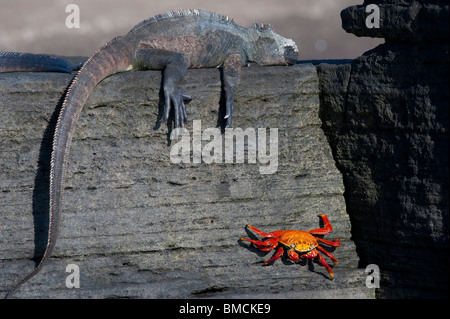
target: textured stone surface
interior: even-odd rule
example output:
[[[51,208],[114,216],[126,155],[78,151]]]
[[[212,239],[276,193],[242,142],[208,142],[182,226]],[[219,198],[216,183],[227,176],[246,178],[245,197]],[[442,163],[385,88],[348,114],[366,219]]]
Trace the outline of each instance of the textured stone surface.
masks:
[[[320,116],[323,122],[323,127],[332,148],[336,164],[343,175],[347,208],[352,224],[352,233],[362,265],[377,264],[381,272],[380,297],[448,297],[449,278],[448,274],[449,266],[448,252],[449,244],[449,173],[448,169],[449,147],[449,90],[448,21],[448,2],[428,1],[384,1],[378,2],[382,10],[417,12],[417,17],[422,16],[420,12],[433,8],[435,14],[427,17],[435,22],[430,25],[409,16],[382,16],[384,26],[377,31],[370,31],[348,13],[364,10],[364,6],[345,9],[342,15],[344,28],[359,35],[387,35],[386,43],[366,53],[350,63],[341,65],[319,65],[318,70],[320,81],[321,103]],[[437,25],[441,26],[439,30],[433,28]]]
[[[315,67],[309,64],[289,67],[245,68],[237,94],[234,127],[249,128],[278,128],[279,164],[276,174],[264,175],[259,174],[259,164],[174,164],[170,163],[165,124],[157,131],[152,130],[156,120],[160,82],[160,72],[130,72],[109,77],[94,89],[80,118],[74,139],[65,184],[62,225],[54,256],[38,275],[22,286],[15,297],[86,298],[122,297],[193,298],[205,297],[342,298],[372,298],[375,291],[366,288],[364,269],[357,269],[358,259],[351,237],[349,220],[344,203],[342,176],[336,168],[318,116],[319,108],[318,80]],[[0,205],[1,209],[0,222],[0,290],[4,292],[34,267],[31,258],[41,252],[46,240],[46,217],[48,213],[48,178],[51,134],[54,127],[56,106],[72,76],[62,74],[0,73]],[[308,230],[319,226],[318,213],[327,213],[334,228],[329,238],[341,238],[343,244],[332,253],[340,260],[334,268],[335,281],[328,280],[325,268],[315,262],[295,264],[281,260],[266,268],[261,263],[271,257],[237,240],[248,235],[244,227],[248,223],[266,231],[287,228]],[[181,88],[194,98],[188,106],[190,131],[193,119],[202,121],[202,131],[216,124],[220,93],[219,71],[215,70],[189,70]],[[80,267],[82,286],[78,289],[67,289],[65,268],[70,262]]]
[[[343,29],[358,36],[379,37],[387,40],[406,41],[446,41],[449,36],[449,10],[448,1],[444,0],[430,0],[426,1],[406,0],[380,1],[382,0],[367,0],[361,5],[351,6],[341,11],[342,25]],[[366,18],[374,11],[370,7],[366,13],[367,5],[377,5],[379,9],[380,23],[379,28],[368,28],[366,25]]]

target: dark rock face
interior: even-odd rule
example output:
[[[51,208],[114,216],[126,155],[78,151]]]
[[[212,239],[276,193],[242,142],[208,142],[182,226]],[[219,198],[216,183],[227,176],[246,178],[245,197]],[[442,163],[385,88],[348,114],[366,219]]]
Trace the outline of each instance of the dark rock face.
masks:
[[[329,140],[336,163],[344,178],[346,204],[352,223],[352,234],[363,266],[369,264],[378,264],[381,274],[379,297],[437,297],[448,296],[449,274],[448,243],[449,231],[449,173],[448,168],[449,146],[449,105],[448,2],[432,1],[379,1],[380,16],[383,20],[380,29],[367,29],[364,23],[366,1],[362,6],[346,8],[341,14],[344,28],[358,35],[385,37],[386,42],[348,64],[340,65],[320,65],[318,69],[321,95],[321,117],[324,130]]]
[[[408,0],[391,0],[387,1],[373,0],[368,1],[366,0],[363,5],[353,6],[346,9],[341,12],[342,24],[343,29],[358,36],[363,36],[384,38],[387,40],[410,41],[415,42],[436,40],[445,42],[449,35],[448,21],[449,12],[448,1],[444,0],[430,0],[426,1]],[[374,4],[378,6],[380,19],[379,28],[368,28],[366,25],[366,18],[373,12],[370,7],[366,10],[366,6]]]

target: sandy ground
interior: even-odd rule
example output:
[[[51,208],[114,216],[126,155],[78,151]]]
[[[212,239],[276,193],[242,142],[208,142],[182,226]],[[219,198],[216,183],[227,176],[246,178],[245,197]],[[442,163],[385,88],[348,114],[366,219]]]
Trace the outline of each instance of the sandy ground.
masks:
[[[300,60],[317,59],[329,59],[354,58],[384,41],[380,39],[359,38],[352,34],[347,34],[341,27],[340,11],[349,6],[361,3],[357,0],[228,0],[224,1],[210,0],[90,0],[0,0],[0,51],[17,51],[37,53],[50,53],[64,55],[90,55],[99,47],[114,37],[126,33],[138,22],[159,13],[179,9],[204,9],[227,15],[243,26],[248,26],[254,22],[271,23],[277,32],[286,37],[294,40],[300,48]],[[66,18],[71,13],[66,13],[66,6],[71,3],[77,4],[80,10],[80,28],[66,28]]]

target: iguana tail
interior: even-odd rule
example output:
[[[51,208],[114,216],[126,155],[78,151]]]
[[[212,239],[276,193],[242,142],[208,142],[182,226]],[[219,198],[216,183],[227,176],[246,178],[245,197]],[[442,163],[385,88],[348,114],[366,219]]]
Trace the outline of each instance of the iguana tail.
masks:
[[[16,72],[20,71],[29,72],[57,72],[70,73],[77,68],[72,63],[67,60],[57,56],[44,54],[37,54],[13,52],[0,52],[0,73],[7,72]]]
[[[61,199],[63,187],[63,180],[69,156],[70,145],[74,134],[75,126],[85,103],[94,87],[102,80],[108,76],[115,73],[128,70],[132,62],[133,55],[129,45],[122,41],[121,37],[117,37],[94,53],[92,57],[88,59],[75,78],[69,88],[60,112],[54,134],[50,176],[50,198],[49,219],[48,240],[45,252],[37,267],[17,284],[13,288],[6,297],[10,296],[18,287],[38,273],[50,256],[55,246],[59,228],[62,203]]]

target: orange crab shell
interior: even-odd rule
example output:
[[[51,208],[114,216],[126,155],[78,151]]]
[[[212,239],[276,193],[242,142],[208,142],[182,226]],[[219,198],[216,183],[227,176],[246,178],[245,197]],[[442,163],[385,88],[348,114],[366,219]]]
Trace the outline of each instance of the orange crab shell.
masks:
[[[308,232],[304,231],[292,230],[285,230],[279,238],[279,243],[280,243],[299,252],[308,252],[315,248],[319,245],[315,237]]]

